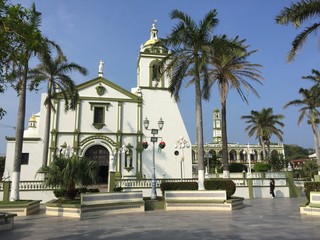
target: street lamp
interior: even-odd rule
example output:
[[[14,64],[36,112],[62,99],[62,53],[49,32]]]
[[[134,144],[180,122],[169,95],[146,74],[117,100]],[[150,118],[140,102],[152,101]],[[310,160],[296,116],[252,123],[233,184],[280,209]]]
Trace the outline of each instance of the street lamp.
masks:
[[[181,136],[179,140],[176,143],[174,147],[177,148],[181,149],[181,153],[182,155],[180,160],[180,164],[181,180],[183,177],[183,170],[184,154],[184,148],[189,148],[190,146],[189,142],[186,140]]]
[[[153,158],[152,156],[153,161],[153,165],[152,180],[152,184],[151,199],[153,200],[157,199],[156,186],[155,166],[155,144],[159,138],[155,136],[157,135],[159,130],[161,131],[163,128],[164,122],[161,117],[160,120],[158,122],[158,128],[160,129],[152,129],[150,130],[152,135],[154,135],[151,137],[151,141],[153,144]],[[148,130],[150,121],[149,122],[147,116],[143,122],[143,124],[145,129]]]

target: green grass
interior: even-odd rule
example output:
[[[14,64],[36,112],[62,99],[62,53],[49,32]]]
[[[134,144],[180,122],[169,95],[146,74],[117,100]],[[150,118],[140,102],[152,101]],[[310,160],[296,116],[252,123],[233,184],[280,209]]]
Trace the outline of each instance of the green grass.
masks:
[[[81,200],[80,202],[80,199],[72,199],[74,200],[66,199],[58,199],[54,201],[54,203],[61,204],[80,204]]]
[[[33,202],[33,200],[20,200],[16,201],[0,201],[0,206],[3,205],[20,205],[27,204]]]

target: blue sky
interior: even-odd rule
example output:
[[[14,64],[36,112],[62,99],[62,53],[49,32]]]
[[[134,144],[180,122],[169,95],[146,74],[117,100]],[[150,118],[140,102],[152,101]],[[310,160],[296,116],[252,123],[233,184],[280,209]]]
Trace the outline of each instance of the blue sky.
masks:
[[[284,110],[282,106],[291,100],[300,98],[298,91],[300,87],[308,88],[313,84],[300,78],[310,74],[312,68],[318,69],[319,57],[318,40],[316,36],[311,36],[303,49],[299,53],[293,63],[287,64],[286,57],[293,39],[301,30],[297,30],[290,26],[283,26],[275,24],[274,17],[285,7],[290,5],[291,1],[285,0],[270,0],[266,1],[248,0],[165,0],[158,1],[130,0],[105,1],[101,0],[34,0],[15,1],[29,7],[35,1],[37,9],[42,13],[42,33],[59,44],[70,62],[75,61],[89,70],[89,75],[85,77],[73,74],[74,81],[79,84],[97,77],[99,59],[104,60],[104,77],[128,90],[136,86],[136,73],[137,59],[140,45],[149,39],[149,32],[152,23],[156,18],[159,37],[165,37],[170,31],[176,22],[169,18],[169,13],[174,9],[178,9],[187,13],[198,22],[210,9],[216,9],[218,13],[219,25],[215,30],[215,34],[226,34],[230,37],[238,36],[246,41],[251,46],[251,50],[259,50],[249,60],[263,65],[262,74],[265,80],[262,86],[254,84],[260,95],[259,99],[252,94],[248,95],[249,105],[242,101],[236,92],[230,91],[227,101],[228,142],[251,143],[257,143],[256,138],[249,138],[245,130],[246,124],[239,118],[243,115],[249,115],[252,109],[260,111],[263,107],[272,107],[275,114],[285,114],[284,140],[284,144],[297,144],[304,147],[314,147],[311,127],[305,122],[298,126],[297,121],[299,113],[297,107],[291,107]],[[0,155],[4,155],[6,150],[5,136],[14,136],[14,128],[16,122],[18,99],[15,92],[8,91],[0,96],[1,106],[7,110],[7,114],[0,122]],[[179,106],[191,139],[194,144],[196,137],[193,86],[182,89]],[[204,142],[212,142],[212,112],[214,108],[220,108],[218,93],[214,88],[210,102],[203,102],[204,130]],[[26,120],[40,109],[40,93],[46,89],[42,88],[39,93],[28,93]],[[275,137],[272,141],[279,142]]]

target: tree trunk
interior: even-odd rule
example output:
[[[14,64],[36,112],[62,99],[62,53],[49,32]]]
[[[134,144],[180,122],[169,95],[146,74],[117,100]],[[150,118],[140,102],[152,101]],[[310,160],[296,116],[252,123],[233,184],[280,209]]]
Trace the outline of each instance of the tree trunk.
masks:
[[[21,161],[23,146],[23,139],[25,119],[26,101],[26,91],[27,75],[28,65],[27,63],[25,67],[24,65],[24,70],[23,75],[21,80],[21,84],[19,94],[19,99],[18,114],[16,127],[15,148],[14,154],[13,173],[11,186],[10,201],[16,201],[20,199],[19,194],[19,187],[21,167]]]
[[[318,125],[314,122],[311,123],[311,124],[314,137],[314,140],[316,155],[318,167],[318,174],[320,175],[320,148],[319,150],[320,146],[319,138]]]
[[[226,99],[222,99],[221,102],[221,116],[222,124],[221,122],[222,128],[222,154],[223,172],[223,178],[229,178],[230,176],[228,165],[228,149],[227,132],[226,113]]]
[[[47,165],[48,154],[49,148],[50,128],[51,118],[51,108],[52,110],[51,103],[50,93],[49,91],[48,98],[48,103],[47,107],[45,123],[44,138],[43,152],[42,161],[42,167],[48,166]]]
[[[197,151],[198,167],[198,190],[205,190],[204,185],[205,174],[204,163],[204,157],[203,136],[203,130],[202,109],[202,103],[201,94],[200,79],[198,76],[195,82],[195,87],[196,107],[195,105],[196,111],[196,121],[197,141],[197,145],[198,153]]]
[[[267,146],[267,158],[269,162],[271,158],[270,151],[270,140],[267,140],[266,144]]]
[[[259,137],[259,141],[262,148],[263,160],[266,161],[267,160],[266,155],[265,144],[263,140],[262,141],[261,137]]]

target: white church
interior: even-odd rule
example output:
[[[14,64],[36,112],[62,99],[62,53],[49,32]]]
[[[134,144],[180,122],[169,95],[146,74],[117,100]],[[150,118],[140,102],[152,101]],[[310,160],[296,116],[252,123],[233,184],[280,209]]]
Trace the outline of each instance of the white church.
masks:
[[[192,156],[191,143],[177,104],[172,97],[168,89],[170,79],[166,75],[159,77],[157,63],[168,54],[168,49],[154,44],[159,41],[157,29],[153,23],[150,33],[150,38],[140,48],[137,65],[137,81],[130,91],[103,77],[103,61],[100,61],[97,77],[77,86],[79,97],[76,110],[64,111],[64,99],[59,99],[54,102],[56,111],[51,114],[50,143],[48,158],[48,164],[52,161],[55,155],[63,154],[68,156],[74,154],[81,156],[85,156],[98,162],[100,183],[108,183],[108,176],[111,171],[115,173],[116,178],[125,179],[135,179],[144,178],[151,179],[154,167],[156,178],[192,178]],[[38,180],[36,173],[42,165],[42,154],[44,136],[46,109],[43,103],[47,94],[42,94],[40,104],[40,111],[29,118],[28,127],[24,133],[23,151],[20,181]],[[15,137],[7,137],[6,163],[5,172],[12,176],[15,142]],[[162,150],[159,146],[159,142],[164,142],[165,146]],[[144,141],[148,144],[148,148],[143,148]]]

